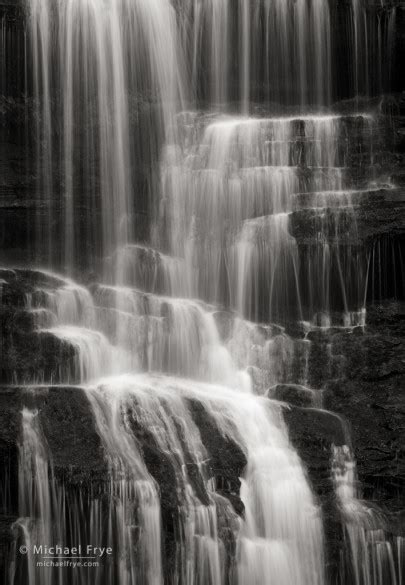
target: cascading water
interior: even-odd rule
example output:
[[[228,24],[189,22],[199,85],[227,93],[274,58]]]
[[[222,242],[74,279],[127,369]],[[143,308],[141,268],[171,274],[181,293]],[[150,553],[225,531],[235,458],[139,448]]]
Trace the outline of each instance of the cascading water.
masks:
[[[392,53],[393,33],[395,29],[396,15],[396,6],[392,7],[386,15],[376,13],[368,18],[363,0],[354,0],[351,4],[351,25],[353,37],[353,55],[352,70],[353,84],[356,96],[371,95],[375,93],[382,93],[390,80],[392,67],[391,57]],[[387,50],[389,58],[385,69],[381,66],[383,49]],[[374,50],[377,54],[376,60],[371,57]]]
[[[346,445],[333,448],[332,466],[333,478],[336,488],[336,493],[342,509],[342,518],[345,525],[348,541],[348,554],[350,558],[349,564],[351,568],[353,582],[357,585],[374,585],[386,583],[398,584],[402,582],[402,551],[404,544],[404,538],[398,535],[391,543],[387,538],[378,515],[379,511],[368,508],[358,497],[356,485],[356,465],[349,447]]]
[[[154,120],[163,139],[169,130],[172,114],[183,99],[181,57],[177,43],[174,11],[167,0],[139,1],[124,0],[104,2],[102,6],[97,2],[72,0],[53,3],[40,0],[29,4],[34,70],[34,94],[39,103],[37,116],[38,168],[42,170],[38,186],[42,201],[38,213],[39,226],[44,213],[43,232],[37,235],[39,249],[48,249],[46,258],[38,258],[54,264],[59,261],[70,273],[78,263],[82,251],[76,247],[77,238],[84,232],[89,242],[95,244],[95,256],[91,260],[107,259],[118,245],[124,245],[132,239],[131,223],[133,178],[131,171],[131,159],[139,154],[139,146],[131,135],[129,109],[132,100],[141,92],[158,101],[160,111]],[[50,251],[60,234],[54,234],[55,208],[61,205],[63,212],[63,258],[57,260]],[[52,168],[55,162],[55,149],[63,161],[61,168],[63,189],[59,201],[53,195]],[[78,222],[77,212],[87,198],[91,201],[91,214]],[[58,116],[62,125],[60,144],[54,144],[54,116]],[[118,276],[110,269],[104,275],[115,280]],[[145,142],[140,148],[148,149]]]
[[[37,412],[24,409],[22,413],[22,434],[19,458],[19,509],[20,517],[15,525],[15,530],[21,529],[23,536],[21,540],[29,546],[38,541],[50,542],[52,530],[51,512],[53,491],[49,474],[47,450],[42,438],[37,418]],[[33,583],[37,580],[44,583],[50,583],[50,573],[45,569],[36,570],[34,560],[31,556],[28,560],[27,566],[28,582]],[[16,556],[15,562],[10,569],[10,581],[13,583],[19,569]]]
[[[185,2],[187,17],[193,22],[193,34],[188,40],[188,52],[191,57],[194,87],[199,98],[208,99],[214,107],[224,106],[228,100],[239,99],[241,113],[249,113],[251,98],[257,98],[260,92],[270,101],[287,104],[314,105],[329,105],[331,98],[331,29],[329,3],[317,1],[311,4],[305,0],[299,0],[292,6],[281,0],[263,0],[253,3],[248,0],[239,0],[234,4],[229,0],[201,2],[189,0]],[[237,54],[231,52],[236,38],[239,42]],[[237,63],[237,73],[233,72],[235,59]]]
[[[340,310],[345,314],[344,321],[350,323],[356,314],[361,314],[365,288],[365,271],[354,248],[357,244],[356,224],[352,201],[356,195],[349,178],[345,176],[346,161],[349,155],[344,137],[349,124],[356,124],[367,135],[373,125],[369,116],[359,116],[352,119],[335,116],[304,116],[295,118],[232,118],[211,122],[200,132],[197,125],[205,122],[196,121],[196,140],[192,143],[186,134],[182,157],[170,147],[163,168],[163,190],[165,194],[165,208],[158,233],[162,234],[167,225],[170,250],[176,256],[185,260],[189,294],[202,297],[213,302],[228,303],[242,315],[265,322],[273,319],[298,318],[312,320],[317,313],[326,315],[328,319],[332,310]],[[296,210],[304,210],[318,235],[319,243],[306,255],[299,252],[296,240],[290,233],[290,218]]]
[[[63,365],[14,373],[13,383],[28,385],[29,405],[46,385],[71,385],[89,402],[105,468],[105,479],[83,495],[57,476],[41,422],[46,420],[41,408],[22,410],[18,516],[9,585],[71,584],[122,585],[324,585],[329,582],[322,511],[304,466],[289,439],[280,387],[292,389],[318,409],[322,402],[317,389],[307,387],[312,333],[364,327],[368,280],[375,261],[365,254],[357,231],[356,208],[359,197],[380,187],[373,168],[374,115],[356,108],[344,115],[332,110],[334,66],[330,2],[312,0],[283,1],[169,0],[28,0],[33,65],[33,91],[36,102],[37,233],[38,263],[64,270],[69,278],[41,269],[24,303],[39,344],[55,344],[66,358]],[[357,501],[349,468],[355,464],[349,449],[337,446],[332,461],[333,480],[349,543],[352,581],[339,579],[345,585],[401,584],[402,540],[398,538],[396,552],[377,520],[366,527],[361,523],[369,508]],[[24,566],[17,563],[20,543],[31,548],[36,541],[52,546],[62,542],[72,547],[92,543],[112,546],[114,555],[94,570],[46,570],[30,553]],[[360,28],[367,12],[354,0],[350,12],[356,93],[370,91],[366,80],[360,80],[360,56],[369,60]],[[215,434],[236,456],[240,465],[237,482],[216,477],[209,435]],[[383,31],[379,23],[379,48],[391,43],[395,11]],[[89,264],[93,269],[86,287],[69,279]],[[17,269],[6,274],[10,282],[25,276]],[[358,174],[353,173],[352,159],[360,159]]]

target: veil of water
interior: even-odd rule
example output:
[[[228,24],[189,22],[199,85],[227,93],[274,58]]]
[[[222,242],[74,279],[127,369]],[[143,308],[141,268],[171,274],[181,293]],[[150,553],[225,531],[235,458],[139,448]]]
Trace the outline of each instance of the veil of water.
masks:
[[[183,101],[181,56],[178,45],[174,10],[166,0],[139,1],[125,0],[103,2],[76,0],[52,2],[39,0],[29,4],[34,68],[34,94],[38,100],[38,168],[43,168],[38,186],[42,198],[39,216],[45,215],[42,234],[38,234],[39,241],[48,240],[48,261],[53,262],[52,248],[60,234],[54,235],[52,227],[57,207],[62,206],[64,215],[63,264],[68,271],[72,271],[82,252],[76,245],[77,238],[84,230],[91,241],[95,242],[97,257],[107,259],[119,244],[123,245],[131,241],[132,185],[131,163],[140,148],[131,135],[130,107],[140,92],[158,102],[155,124],[163,140],[169,131],[172,114]],[[60,155],[63,188],[58,201],[53,192],[52,164],[56,162],[54,151]],[[97,213],[96,222],[88,215],[85,219],[87,227],[78,223],[77,212],[90,199],[90,214]],[[62,125],[60,144],[54,143],[55,119]],[[146,139],[142,147],[149,148]]]
[[[39,286],[25,300],[40,337],[58,339],[74,355],[62,371],[37,371],[26,385],[71,384],[87,396],[104,455],[107,481],[90,493],[69,495],[62,480],[57,478],[41,423],[41,411],[23,409],[19,462],[19,518],[14,526],[16,554],[20,543],[92,542],[114,546],[114,558],[94,572],[38,569],[31,554],[24,566],[12,562],[9,585],[109,585],[324,585],[327,581],[322,514],[303,465],[290,442],[280,403],[269,398],[277,385],[287,383],[312,396],[307,380],[310,340],[290,338],[285,329],[294,322],[304,333],[321,328],[364,326],[368,263],[357,236],[356,203],[360,192],[378,187],[372,182],[374,115],[356,110],[342,116],[327,109],[334,97],[330,3],[323,0],[258,0],[175,0],[28,0],[28,13],[33,62],[33,90],[36,102],[37,171],[37,239],[39,263],[63,271],[69,278],[41,271],[53,284]],[[355,495],[351,451],[336,447],[331,469],[348,539],[348,558],[356,585],[400,585],[401,540],[395,552],[375,523],[362,523],[367,509]],[[199,416],[215,434],[241,454],[240,486],[225,489],[210,467],[210,450]],[[357,0],[351,9],[354,84],[357,94],[370,89],[360,75],[368,44],[366,14]],[[147,237],[137,232],[137,204],[146,197],[151,220]],[[94,277],[88,288],[71,280],[89,254]],[[364,177],[354,177],[350,170],[352,153],[361,152]],[[393,35],[394,11],[387,25],[379,23],[379,46]],[[148,187],[140,194],[138,172],[145,163]],[[164,473],[172,490],[167,495],[158,481]],[[56,216],[64,217],[59,232],[54,229]],[[233,502],[240,497],[242,512]]]

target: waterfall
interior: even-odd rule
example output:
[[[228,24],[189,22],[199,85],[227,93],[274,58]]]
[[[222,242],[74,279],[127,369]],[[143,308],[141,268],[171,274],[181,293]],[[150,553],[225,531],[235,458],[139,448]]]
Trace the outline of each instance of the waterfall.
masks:
[[[350,96],[357,99],[341,108],[332,105],[337,96],[335,14],[326,0],[172,0],[28,0],[27,14],[32,56],[36,199],[35,224],[36,270],[31,272],[21,268],[5,271],[5,282],[24,290],[19,308],[28,322],[38,360],[13,372],[13,383],[23,386],[18,459],[18,518],[14,523],[13,558],[8,575],[9,585],[167,585],[327,585],[332,582],[327,559],[324,504],[289,432],[286,412],[322,411],[322,389],[310,386],[315,344],[325,345],[330,379],[336,374],[328,334],[337,330],[353,336],[365,332],[367,294],[378,300],[385,285],[379,275],[383,242],[367,253],[358,225],[358,207],[364,196],[387,187],[388,179],[377,177],[373,141],[379,130],[376,111],[362,106],[360,96],[383,92],[386,74],[380,69],[393,48],[395,8],[386,22],[368,12],[359,0],[349,2],[351,66]],[[343,526],[342,563],[335,581],[345,585],[401,585],[404,540],[389,535],[384,515],[361,501],[356,491],[355,458],[349,447],[333,447],[331,484]],[[49,426],[48,393],[69,388],[82,398],[91,415],[94,436],[88,456],[100,457],[103,476],[74,483],[55,464]],[[32,553],[35,543],[54,547],[61,543],[67,546],[107,545],[114,551],[91,571],[84,567],[46,568]],[[389,247],[393,267],[400,264],[401,252]],[[300,397],[288,406],[284,390]],[[29,550],[23,563],[18,555],[23,545]],[[377,46],[376,66],[369,46]],[[229,458],[229,469],[217,463]]]
[[[193,83],[198,99],[207,100],[214,106],[225,108],[226,100],[239,99],[241,113],[248,114],[251,98],[260,95],[267,100],[285,104],[316,105],[329,105],[331,98],[332,83],[331,74],[331,28],[329,3],[318,1],[311,3],[306,0],[299,0],[292,5],[282,0],[263,0],[253,3],[248,0],[240,0],[233,5],[229,0],[201,2],[187,0],[187,18],[193,22],[193,35],[188,41],[193,73]],[[239,50],[234,55],[231,49],[237,38]]]
[[[163,168],[164,215],[158,219],[162,227],[156,231],[168,239],[172,255],[186,260],[188,279],[192,281],[189,294],[202,297],[211,302],[227,303],[245,317],[265,322],[269,320],[302,319],[314,321],[317,314],[330,316],[332,311],[343,310],[345,322],[351,322],[363,309],[366,270],[362,267],[356,252],[357,234],[353,201],[357,192],[346,173],[346,160],[350,156],[344,138],[349,125],[358,124],[361,140],[371,132],[372,119],[366,115],[351,119],[337,116],[305,116],[294,118],[225,118],[213,122],[209,117],[207,126],[201,131],[204,122],[197,118],[194,143],[186,138],[182,157],[169,148]],[[300,256],[296,240],[290,233],[290,225],[300,213],[305,213],[318,235],[318,244],[305,255]],[[343,246],[344,241],[355,247]],[[190,119],[183,122],[190,127]],[[369,165],[373,155],[369,152]]]
[[[15,525],[15,529],[21,529],[23,536],[23,542],[31,549],[33,544],[37,542],[49,543],[51,539],[52,527],[51,509],[53,504],[52,480],[49,476],[49,466],[47,449],[44,443],[38,421],[38,412],[23,409],[22,414],[22,437],[19,456],[19,512],[20,516]],[[28,583],[40,582],[46,584],[51,583],[49,571],[45,568],[36,568],[33,556],[29,555],[27,565]],[[16,553],[15,562],[10,571],[12,583],[14,580],[14,576],[18,569],[18,558]]]
[[[352,75],[354,91],[357,96],[368,96],[377,93],[382,93],[389,82],[391,77],[394,36],[396,13],[396,7],[392,7],[384,16],[377,11],[368,16],[365,4],[362,0],[353,0],[351,7],[352,44],[353,50]],[[387,61],[386,68],[381,67],[385,56]],[[377,59],[372,58],[372,51],[377,52]]]
[[[72,583],[78,585],[88,578],[88,568],[81,563],[81,559],[97,557],[86,554],[85,535],[91,539],[104,538],[105,524],[109,525],[105,537],[114,542],[117,550],[118,563],[110,563],[102,571],[96,571],[94,582],[100,584],[109,579],[121,585],[139,580],[148,585],[162,584],[160,549],[160,515],[155,485],[143,465],[141,458],[137,459],[135,442],[129,438],[130,443],[124,446],[122,434],[120,436],[119,451],[112,462],[109,506],[94,495],[88,502],[85,494],[69,494],[64,485],[56,478],[48,446],[42,431],[39,412],[25,408],[22,413],[22,433],[19,460],[19,517],[12,527],[18,536],[15,544],[14,559],[10,568],[10,583],[26,582],[30,584]],[[142,542],[142,550],[136,554],[134,542],[135,534],[131,527],[136,515],[141,532],[147,523],[146,537]],[[28,547],[26,574],[19,558],[19,545]],[[132,478],[122,473],[121,456],[132,471]],[[76,550],[84,543],[80,553],[64,553],[69,542]],[[113,453],[112,438],[109,434],[109,452]],[[101,413],[97,419],[102,426],[106,424]],[[36,554],[34,546],[40,547],[40,552]],[[108,419],[108,426],[113,425],[113,421]]]
[[[42,200],[37,219],[43,233],[38,234],[38,245],[52,250],[59,235],[54,233],[55,207],[62,206],[64,221],[62,228],[63,250],[62,266],[71,273],[82,251],[76,245],[78,235],[84,232],[95,247],[93,262],[110,256],[118,246],[126,245],[133,237],[131,225],[133,181],[131,170],[132,158],[139,153],[132,136],[129,109],[141,91],[158,102],[161,110],[157,116],[158,133],[164,137],[169,130],[172,116],[183,99],[182,69],[175,25],[175,13],[167,0],[139,1],[124,0],[105,2],[101,8],[98,2],[72,0],[53,3],[40,1],[29,3],[29,18],[34,64],[34,96],[38,100],[37,129],[39,185]],[[61,157],[62,190],[58,202],[53,195],[53,168],[57,154]],[[87,200],[91,201],[84,227],[75,212]],[[54,142],[54,114],[61,117],[60,145]],[[104,277],[115,280],[118,276],[109,269]],[[57,261],[48,250],[47,261],[53,265]],[[47,215],[42,226],[42,214]]]
[[[332,464],[333,478],[336,488],[336,493],[342,508],[342,519],[344,523],[349,543],[350,559],[349,564],[352,571],[354,585],[376,585],[382,583],[396,585],[402,581],[402,560],[403,537],[390,538],[381,526],[381,522],[378,517],[378,511],[368,507],[359,499],[356,486],[356,465],[349,447],[345,445],[333,448]]]
[[[280,413],[265,399],[255,396],[240,377],[238,397],[235,401],[235,388],[238,384],[237,372],[227,351],[221,346],[214,321],[200,309],[202,319],[206,319],[208,348],[201,350],[200,358],[204,364],[200,375],[222,380],[225,360],[229,361],[229,373],[221,386],[183,379],[141,374],[111,377],[117,364],[111,362],[110,376],[85,388],[93,409],[97,428],[103,443],[111,476],[108,539],[115,542],[118,557],[130,555],[130,572],[141,563],[143,583],[162,583],[160,544],[160,512],[158,492],[154,481],[148,472],[133,434],[136,427],[151,435],[160,452],[166,453],[175,476],[179,501],[179,539],[175,573],[186,582],[222,584],[225,572],[224,544],[219,538],[217,524],[218,507],[224,510],[229,522],[235,523],[235,513],[229,503],[218,494],[205,469],[206,451],[189,407],[190,400],[200,403],[220,433],[239,446],[246,456],[247,465],[240,495],[246,510],[246,521],[238,520],[235,529],[238,549],[237,571],[240,582],[261,581],[269,575],[288,583],[293,579],[303,583],[323,582],[321,520],[298,457],[290,447]],[[23,540],[29,547],[35,539],[54,544],[53,538],[67,539],[63,511],[64,491],[53,478],[46,444],[38,424],[38,414],[24,409],[20,476],[21,494],[32,494],[32,480],[40,494],[27,502],[21,497],[21,518],[17,523],[23,527],[35,517],[42,526],[40,534],[24,531]],[[39,296],[46,303],[52,297],[56,327],[45,330],[74,345],[79,362],[88,366],[80,368],[81,380],[92,376],[100,366],[108,368],[106,348],[101,355],[96,331],[77,326],[89,317],[83,306],[95,311],[84,294],[65,294],[63,286],[52,294]],[[183,313],[172,315],[173,323],[190,343],[194,322],[184,321]],[[183,374],[189,362],[179,340],[183,362],[178,362],[177,353],[168,368],[178,367]],[[141,535],[142,548],[134,555],[133,529],[136,522]],[[131,582],[127,566],[123,565],[116,574],[117,583]],[[97,500],[91,500],[91,514],[101,514]],[[76,327],[64,324],[77,318]],[[286,499],[285,486],[293,488]],[[29,298],[29,310],[37,311]],[[264,565],[263,550],[268,554]],[[273,486],[268,493],[268,480]],[[80,333],[85,341],[77,341]],[[280,566],[279,553],[284,559]],[[77,306],[79,298],[85,303]],[[217,363],[222,350],[221,364]]]

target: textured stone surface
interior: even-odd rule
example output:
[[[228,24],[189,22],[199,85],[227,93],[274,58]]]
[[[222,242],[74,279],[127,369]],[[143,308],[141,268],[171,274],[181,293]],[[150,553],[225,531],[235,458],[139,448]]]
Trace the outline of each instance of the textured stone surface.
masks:
[[[0,355],[1,359],[0,372],[0,383],[25,383],[47,381],[57,382],[66,379],[66,375],[73,370],[75,351],[71,345],[46,332],[40,332],[36,329],[32,313],[27,310],[28,296],[33,293],[38,287],[53,288],[64,284],[61,280],[38,271],[0,269]]]
[[[91,407],[84,391],[78,387],[48,386],[26,388],[1,386],[0,391],[0,476],[2,480],[0,492],[0,574],[13,537],[11,527],[17,517],[18,505],[18,446],[21,435],[21,411],[25,407],[38,411],[45,441],[48,446],[54,474],[58,482],[63,485],[71,502],[80,495],[86,515],[87,497],[92,493],[108,494],[110,480],[102,444],[96,430]],[[238,524],[237,514],[243,514],[243,506],[239,498],[239,476],[242,472],[246,462],[238,447],[225,439],[209,419],[199,404],[193,402],[190,407],[207,448],[208,456],[206,471],[209,477],[215,476],[217,481],[222,483],[223,489],[218,489],[225,497],[218,496],[218,527],[219,533],[230,555],[235,552],[235,531]],[[175,473],[170,457],[159,449],[152,434],[147,429],[138,427],[132,418],[134,434],[148,470],[157,483],[162,507],[162,522],[165,551],[165,569],[169,575],[174,566],[175,543],[179,538],[179,518],[181,498],[178,490]],[[210,502],[197,472],[189,459],[188,473],[195,492],[204,505]],[[236,511],[232,514],[229,501]]]
[[[347,444],[351,446],[356,459],[360,493],[367,504],[382,511],[390,531],[396,534],[405,534],[404,498],[405,490],[405,451],[403,438],[405,429],[405,396],[403,391],[405,380],[405,305],[398,302],[387,302],[383,305],[368,307],[367,327],[323,333],[319,332],[312,337],[310,364],[310,385],[322,391],[324,411],[307,407],[299,400],[297,406],[297,394],[280,388],[280,397],[294,405],[285,410],[284,416],[288,426],[291,440],[305,463],[311,483],[323,509],[328,567],[329,572],[333,577],[338,569],[343,536],[339,510],[334,493],[331,475],[332,446]]]
[[[391,304],[370,309],[368,317],[369,324],[364,332],[359,331],[351,335],[337,335],[332,341],[332,353],[344,356],[342,379],[328,382],[325,397],[325,406],[343,415],[349,422],[364,497],[380,506],[389,514],[393,514],[400,524],[400,515],[404,509],[405,479],[405,447],[403,438],[405,427],[405,396],[403,391],[405,380],[405,348],[404,344],[405,322],[405,308],[403,304]],[[402,520],[401,530],[405,531],[405,524]]]

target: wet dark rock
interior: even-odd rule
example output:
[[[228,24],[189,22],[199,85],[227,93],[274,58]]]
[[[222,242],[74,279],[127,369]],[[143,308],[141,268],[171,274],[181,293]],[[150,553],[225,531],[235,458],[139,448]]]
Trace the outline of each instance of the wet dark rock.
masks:
[[[8,578],[9,561],[11,557],[10,553],[12,548],[13,536],[13,532],[11,527],[17,518],[18,517],[14,516],[4,515],[0,514],[0,575],[4,583],[6,583]]]
[[[180,268],[180,260],[170,257],[166,257],[159,251],[148,246],[137,244],[130,244],[123,248],[113,256],[112,261],[114,265],[118,262],[123,266],[126,277],[125,283],[129,285],[133,285],[146,292],[157,294],[170,294],[170,281],[168,271],[168,263],[172,264],[177,263]]]
[[[75,350],[70,344],[59,339],[51,333],[42,332],[38,333],[20,334],[16,332],[9,336],[2,336],[2,363],[0,377],[2,383],[13,383],[21,384],[25,383],[58,382],[68,379],[75,381],[71,373],[75,371],[74,363],[75,359]]]
[[[25,86],[26,63],[24,63],[24,52],[29,52],[30,44],[26,40],[25,6],[23,2],[15,2],[22,8],[14,12],[19,23],[18,30],[12,30],[10,34],[15,43],[21,43],[21,56],[12,51],[3,56],[9,63],[0,82],[0,168],[1,172],[0,191],[0,262],[48,264],[50,252],[54,267],[63,268],[63,240],[60,236],[64,229],[65,206],[62,155],[60,148],[60,129],[56,123],[53,128],[52,201],[44,194],[37,165],[37,154],[41,146],[37,144],[36,123],[39,116],[32,94],[32,88]],[[138,241],[146,243],[149,236],[151,216],[156,202],[151,201],[149,185],[155,162],[151,154],[156,148],[144,148],[154,121],[159,119],[156,104],[151,104],[145,96],[131,96],[129,114],[133,137],[140,135],[144,143],[134,145],[136,164],[133,164],[133,213],[128,220],[134,228]],[[90,187],[80,179],[74,183],[73,188],[76,209],[75,226],[76,246],[75,265],[82,274],[95,266],[100,267],[100,249],[95,239],[100,240],[101,217],[99,206],[89,208],[89,202],[93,196]],[[88,174],[92,172],[97,154],[77,153],[79,159],[76,164],[89,168]],[[6,13],[3,25],[6,29],[10,11],[0,4],[0,17]],[[99,175],[95,172],[91,182],[95,189],[100,188]],[[4,77],[10,87],[2,87]],[[3,48],[7,44],[2,36]],[[15,66],[20,57],[20,67]],[[77,128],[79,134],[83,128]],[[151,142],[156,137],[150,136]]]
[[[42,386],[29,388],[3,387],[0,391],[0,475],[10,488],[12,495],[11,503],[0,497],[0,537],[5,534],[3,540],[4,554],[9,553],[9,546],[12,540],[11,525],[16,518],[18,502],[18,457],[17,448],[21,435],[21,411],[25,407],[38,411],[42,430],[50,454],[53,473],[59,484],[63,485],[70,502],[82,500],[83,514],[89,514],[88,504],[92,496],[99,495],[103,506],[108,505],[109,477],[104,450],[97,432],[91,406],[85,392],[81,388],[57,386],[53,387]],[[147,429],[136,424],[135,418],[131,417],[132,428],[148,470],[156,482],[160,494],[165,552],[165,571],[169,574],[174,570],[176,553],[175,543],[179,540],[181,505],[184,501],[184,494],[179,494],[175,468],[169,454],[163,452],[156,443],[152,433]],[[223,438],[220,432],[201,413],[197,416],[203,433],[211,433],[210,446],[213,450],[212,460],[205,470],[210,474],[226,478],[223,487],[224,499],[218,494],[218,529],[226,551],[235,554],[235,534],[238,522],[238,513],[243,513],[243,507],[234,489],[239,488],[238,473],[242,473],[246,461],[236,446]],[[198,470],[190,463],[187,468],[189,479],[203,505],[208,505],[209,501]]]
[[[66,281],[49,272],[29,268],[12,268],[0,267],[1,291],[1,304],[7,306],[17,308],[26,306],[28,295],[32,294],[39,288],[54,289],[65,285]]]
[[[347,444],[348,439],[347,435],[346,422],[333,413],[318,409],[292,406],[284,409],[284,418],[288,427],[290,440],[296,449],[306,468],[309,480],[322,509],[322,513],[325,536],[325,541],[327,572],[331,578],[338,573],[343,536],[341,519],[333,485],[331,465],[332,461],[332,446]]]
[[[94,417],[91,406],[85,393],[82,389],[73,387],[50,387],[44,396],[40,409],[41,425],[52,456],[55,473],[66,484],[73,484],[84,487],[84,484],[106,481],[107,466],[102,445],[96,429]]]
[[[370,308],[368,315],[368,325],[363,336],[345,335],[336,336],[332,343],[332,351],[344,355],[346,364],[343,378],[327,383],[325,395],[325,406],[345,416],[349,421],[359,477],[364,497],[379,506],[389,515],[398,516],[404,504],[403,495],[405,491],[405,452],[402,438],[405,426],[405,396],[403,392],[405,378],[404,341],[404,305],[395,303],[384,307]],[[405,531],[404,524],[401,531]]]
[[[14,389],[0,388],[0,579],[6,574],[8,561],[7,561],[13,537],[11,527],[18,515],[18,452],[17,443],[20,430],[20,422],[21,418],[18,398]]]
[[[231,336],[234,324],[235,314],[231,311],[219,310],[221,311],[215,311],[213,314],[217,328],[221,338],[221,340],[226,341]]]
[[[356,211],[356,216],[357,228],[359,236],[362,240],[367,240],[374,239],[389,234],[391,237],[396,234],[404,234],[405,228],[405,221],[404,217],[405,205],[405,201],[403,195],[403,188],[399,188],[391,190],[380,191],[367,199],[369,200],[364,199],[359,207]]]
[[[294,445],[298,445],[299,454],[305,463],[316,493],[321,494],[328,491],[331,475],[330,461],[332,449],[332,445],[338,446],[347,444],[351,440],[348,435],[346,421],[334,413],[325,410],[313,408],[303,408],[292,406],[284,409],[284,418],[288,426],[290,439]]]
[[[51,274],[35,270],[21,269],[0,269],[0,356],[1,360],[0,371],[0,382],[7,384],[13,383],[22,384],[46,382],[54,383],[68,379],[75,381],[75,365],[76,349],[69,343],[60,339],[50,332],[37,330],[33,314],[29,310],[29,299],[34,295],[38,288],[53,290],[65,284],[63,280]]]
[[[338,235],[340,246],[364,245],[365,241],[373,241],[383,235],[403,234],[405,229],[405,203],[403,199],[403,189],[397,189],[381,190],[377,192],[369,192],[357,197],[358,203],[353,210],[347,209],[326,210],[304,209],[294,211],[290,216],[290,232],[296,239],[299,246],[306,245],[317,246],[317,236],[320,232],[330,244],[335,243]]]
[[[176,542],[178,542],[180,526],[180,507],[183,495],[178,492],[176,473],[169,455],[161,451],[156,443],[153,434],[143,427],[137,425],[136,420],[132,416],[131,421],[132,429],[137,440],[146,466],[149,472],[156,482],[160,496],[164,554],[165,574],[169,575],[173,574],[176,562]]]
[[[149,472],[155,480],[158,486],[162,503],[164,523],[172,534],[174,529],[173,523],[177,515],[177,511],[181,501],[181,494],[178,494],[176,473],[169,454],[162,452],[155,440],[153,433],[143,426],[138,425],[134,417],[131,417],[131,426],[140,448],[147,468]]]
[[[368,307],[366,327],[315,332],[312,337],[309,365],[310,386],[323,390],[323,405],[330,413],[294,406],[285,409],[284,414],[291,440],[307,468],[308,476],[321,503],[323,512],[329,573],[333,576],[337,574],[343,539],[340,515],[331,480],[331,445],[351,444],[356,460],[361,495],[369,505],[382,511],[385,518],[385,526],[395,534],[403,534],[405,530],[403,513],[405,486],[405,453],[402,438],[405,426],[404,365],[404,303],[392,302]],[[280,388],[281,397],[295,404],[298,397],[288,389]]]
[[[1,471],[0,476],[0,509],[9,513],[17,514],[17,494],[18,488],[17,475],[18,453],[17,447],[20,431],[22,402],[20,394],[15,388],[8,388],[0,387],[0,467]]]
[[[229,499],[238,513],[242,514],[244,509],[243,504],[239,499],[240,479],[247,462],[246,458],[239,446],[223,435],[210,418],[203,405],[195,400],[188,400],[193,418],[200,431],[202,441],[210,456],[208,467],[210,475],[216,478],[217,488],[219,492]]]
[[[215,501],[217,506],[218,534],[227,553],[226,560],[226,572],[229,573],[232,569],[232,561],[235,557],[236,547],[236,536],[239,525],[239,517],[244,515],[244,505],[240,498],[240,480],[247,462],[246,458],[240,447],[228,438],[224,436],[210,418],[203,405],[197,401],[189,399],[188,402],[192,416],[200,432],[202,441],[208,452],[209,458],[207,465],[207,474],[215,479],[216,489]]]
[[[363,497],[369,502],[382,509],[387,516],[392,530],[399,530],[401,512],[403,508],[405,488],[405,455],[402,437],[405,426],[405,397],[403,392],[405,367],[404,336],[405,330],[404,303],[393,302],[375,306],[368,306],[366,328],[333,331],[328,334],[324,332],[312,341],[310,363],[310,386],[323,389],[324,407],[343,417],[347,424],[357,464],[358,475]],[[308,443],[298,437],[298,450],[303,459],[308,462],[309,470],[318,457],[314,443],[308,452]],[[294,417],[294,424],[289,425],[293,440],[300,423],[293,409],[285,417]],[[312,421],[307,429],[313,429]],[[306,429],[302,420],[301,428]],[[318,475],[310,473],[311,478]]]
[[[10,546],[13,539],[12,525],[18,515],[18,446],[21,440],[22,411],[24,407],[38,411],[45,440],[49,448],[53,473],[59,485],[63,486],[69,502],[81,501],[84,515],[91,494],[107,492],[109,482],[102,448],[94,426],[94,420],[89,403],[83,391],[77,388],[59,387],[50,388],[44,387],[4,387],[0,388],[0,548],[0,572],[2,562],[10,553]]]
[[[215,501],[217,512],[217,523],[218,535],[222,542],[223,547],[226,552],[225,569],[228,576],[232,570],[236,552],[236,547],[237,537],[240,527],[240,518],[230,503],[229,499],[217,494],[215,496]]]
[[[21,439],[21,412],[24,407],[38,411],[45,440],[51,453],[53,468],[57,477],[66,484],[74,484],[82,486],[96,480],[104,482],[107,469],[102,446],[96,430],[94,418],[90,404],[84,391],[76,387],[60,386],[4,387],[0,388],[0,417],[1,425],[0,438],[1,444],[13,450],[13,456],[18,459],[14,449]]]
[[[209,460],[205,462],[203,472],[206,476],[215,478],[218,493],[215,497],[218,508],[218,527],[219,535],[229,556],[235,552],[235,534],[239,515],[243,514],[244,508],[239,496],[240,477],[246,464],[246,460],[239,447],[224,437],[210,419],[203,406],[195,400],[188,400],[192,416],[199,429],[203,443],[208,452]],[[179,485],[173,463],[177,456],[163,452],[156,442],[153,433],[136,422],[136,417],[131,417],[131,425],[148,470],[156,482],[160,494],[164,540],[166,570],[170,573],[174,569],[176,549],[175,544],[179,540],[180,518],[185,495],[179,492]],[[209,505],[210,500],[203,483],[201,472],[192,459],[191,454],[187,455],[188,447],[185,441],[182,446],[187,459],[186,464],[188,478],[195,494],[203,505]],[[177,431],[181,440],[183,439],[180,426]]]
[[[268,390],[268,396],[272,399],[281,401],[297,407],[310,407],[320,398],[321,391],[314,390],[297,384],[278,384]]]

